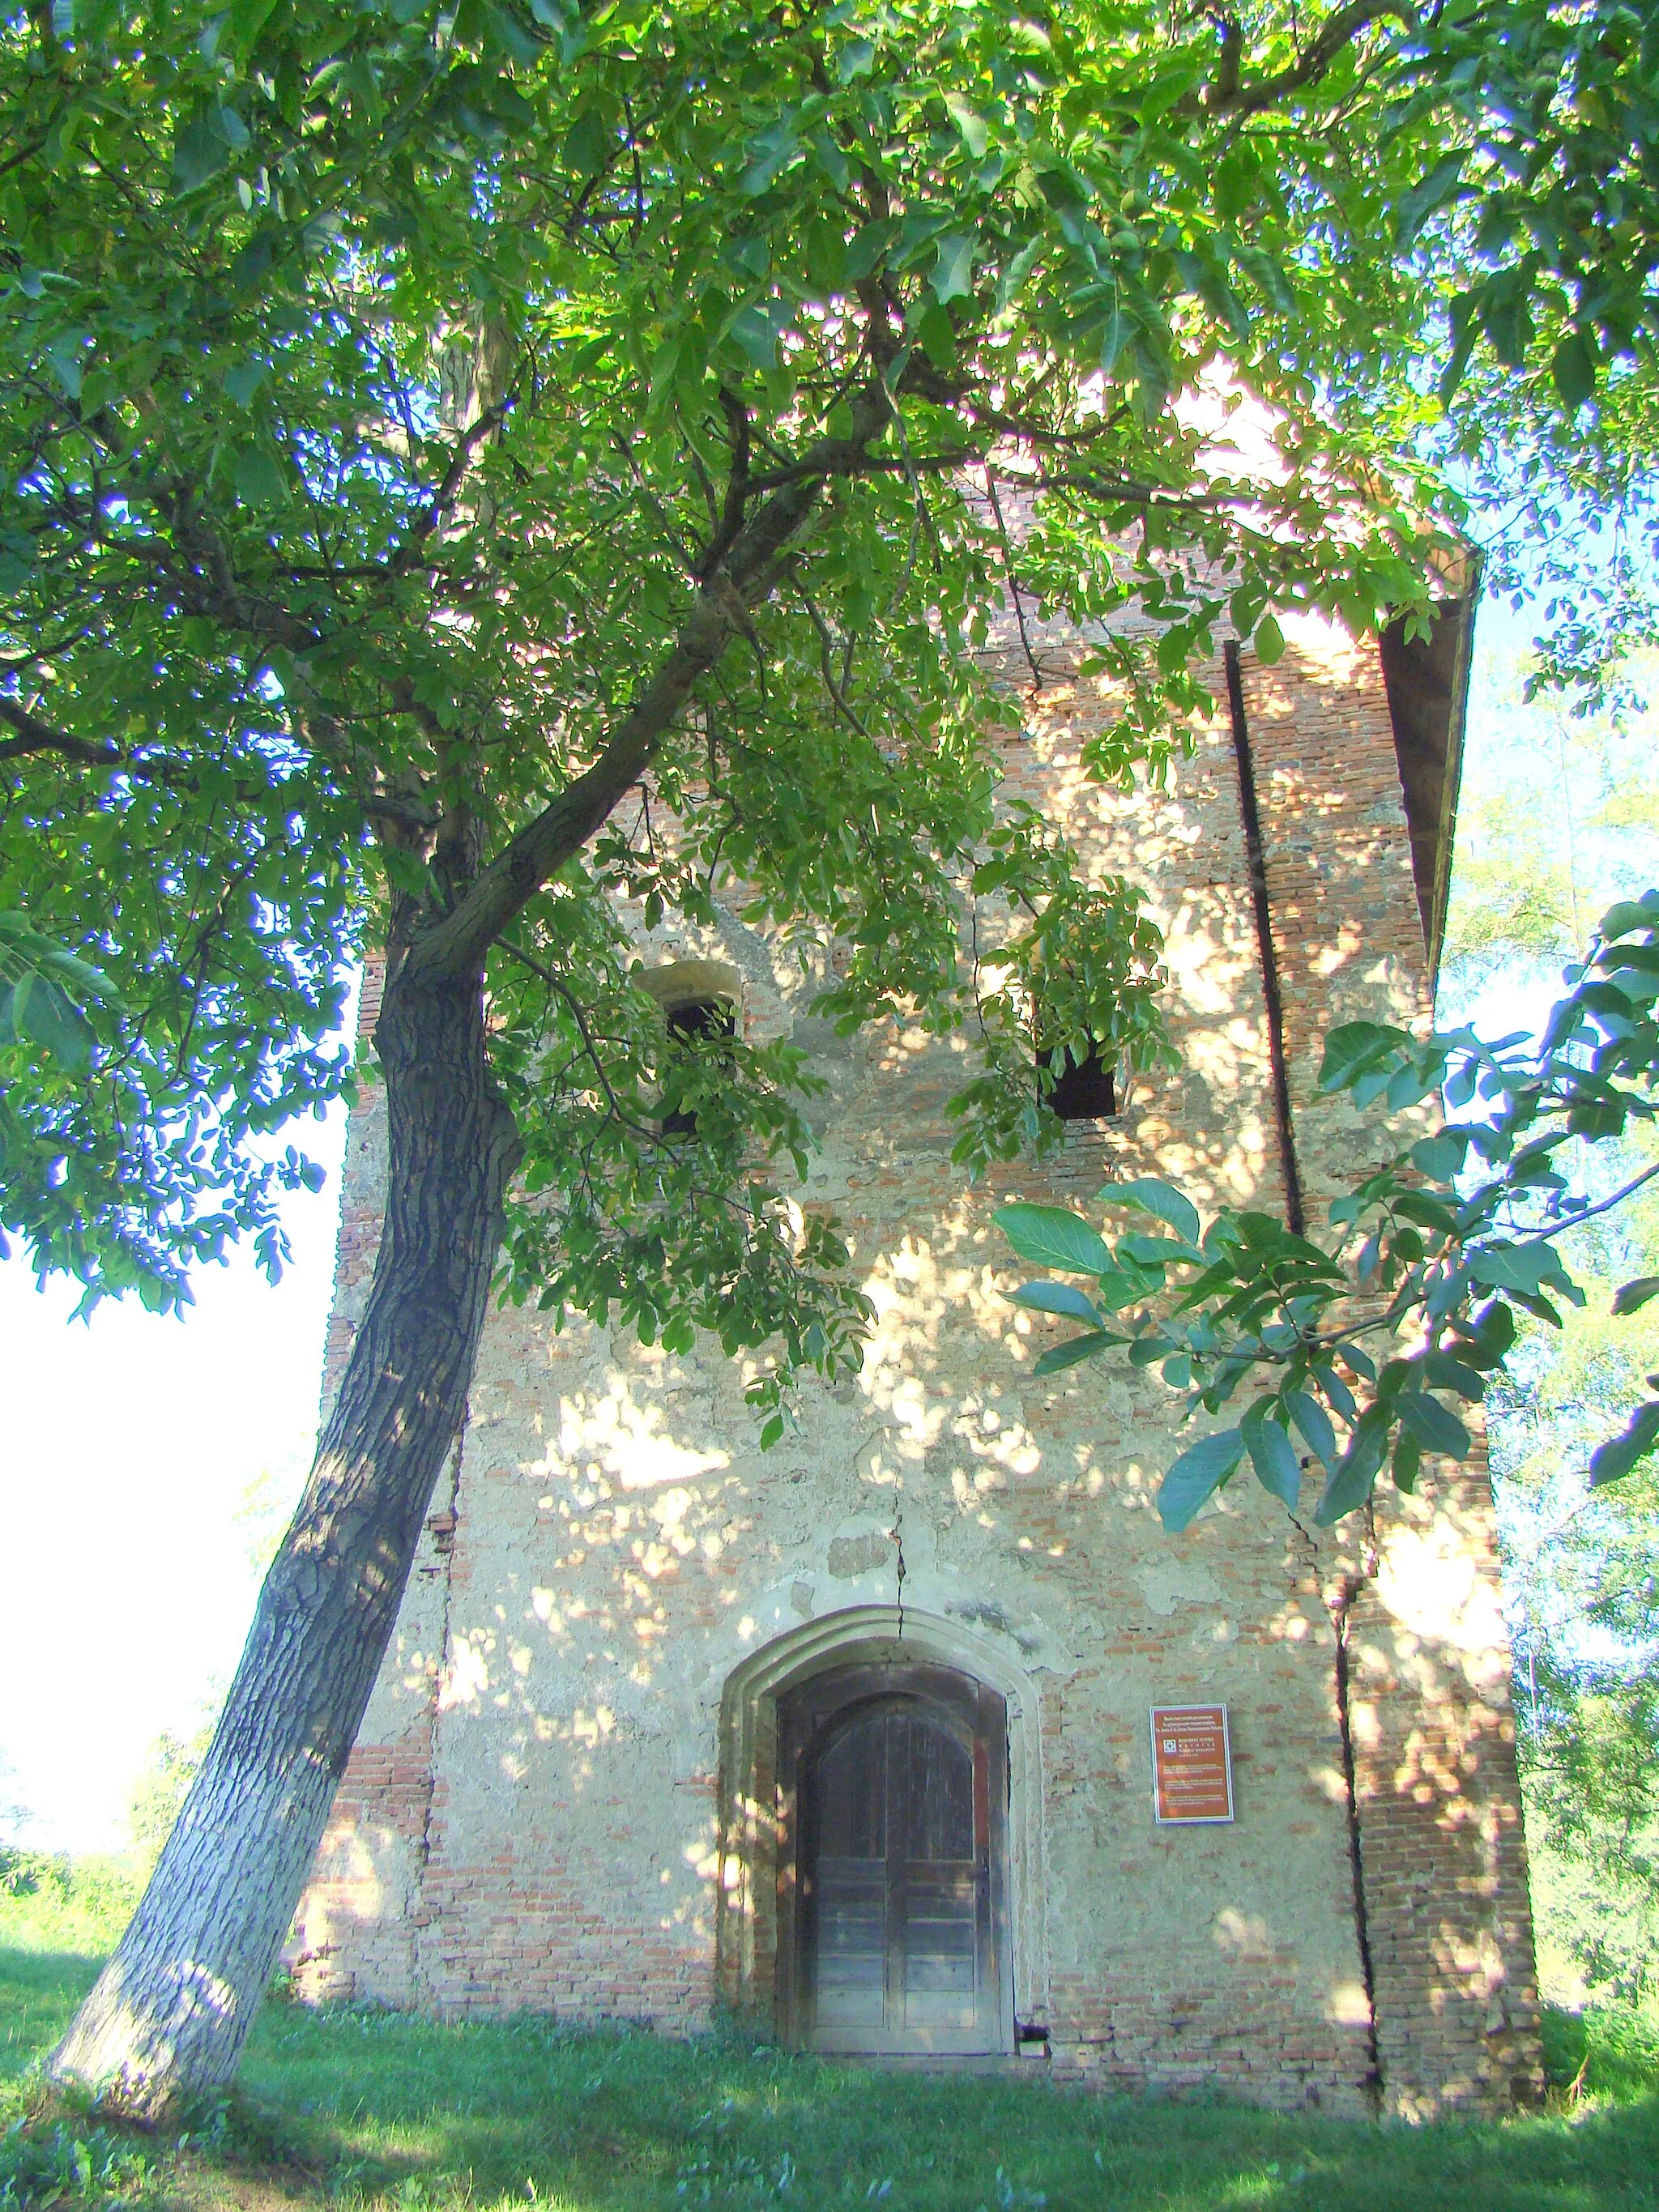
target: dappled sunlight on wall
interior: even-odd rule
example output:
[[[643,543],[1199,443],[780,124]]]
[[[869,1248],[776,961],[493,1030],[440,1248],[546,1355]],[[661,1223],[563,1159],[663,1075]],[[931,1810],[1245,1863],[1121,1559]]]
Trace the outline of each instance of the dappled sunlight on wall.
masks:
[[[1183,1064],[1135,1079],[1115,1118],[1076,1126],[1049,1160],[998,1166],[971,1188],[951,1165],[945,1103],[969,1071],[964,1040],[931,1041],[903,1019],[845,1040],[811,1012],[828,959],[802,973],[730,910],[695,928],[622,910],[659,988],[718,969],[750,1037],[796,1036],[826,1089],[811,1108],[820,1141],[799,1200],[840,1219],[876,1315],[863,1373],[802,1390],[797,1426],[763,1455],[742,1390],[757,1367],[702,1345],[684,1357],[519,1310],[491,1316],[447,1504],[440,1497],[338,1807],[306,1926],[318,1985],[447,2010],[532,2005],[573,2018],[629,2017],[696,2028],[722,1997],[769,2021],[776,1923],[775,1695],[801,1668],[876,1649],[961,1668],[1009,1700],[1018,2017],[1045,2027],[1055,2069],[1123,2087],[1203,2087],[1364,2110],[1379,2050],[1395,2111],[1498,2095],[1526,2040],[1527,1934],[1514,1909],[1514,1772],[1499,1687],[1505,1658],[1478,1476],[1434,1519],[1414,1509],[1329,1536],[1288,1518],[1244,1471],[1179,1540],[1164,1537],[1154,1504],[1164,1470],[1192,1435],[1157,1375],[1106,1362],[1036,1377],[1034,1363],[1071,1325],[1013,1308],[1006,1294],[1024,1278],[990,1217],[1013,1194],[1096,1210],[1102,1185],[1144,1174],[1180,1180],[1201,1206],[1286,1206],[1267,1006],[1231,726],[1219,713],[1160,790],[1103,791],[1079,764],[1111,702],[1044,631],[1046,682],[1007,747],[1008,788],[1070,833],[1085,867],[1144,881],[1165,933],[1170,1030]],[[1313,1093],[1320,1031],[1338,1012],[1397,1019],[1423,1000],[1423,948],[1386,713],[1368,648],[1295,624],[1276,671],[1246,661],[1289,1054],[1296,1164],[1312,1200],[1343,1171],[1353,1127]],[[1237,1818],[1224,1827],[1160,1828],[1151,1819],[1150,1705],[1222,1702],[1231,1712]],[[1355,1820],[1375,1962],[1376,2019],[1356,1915]],[[989,959],[1013,919],[988,899],[975,918]],[[1407,2051],[1421,2016],[1442,2023],[1415,2073]],[[1336,1619],[1348,1623],[1351,1675],[1339,1692]]]

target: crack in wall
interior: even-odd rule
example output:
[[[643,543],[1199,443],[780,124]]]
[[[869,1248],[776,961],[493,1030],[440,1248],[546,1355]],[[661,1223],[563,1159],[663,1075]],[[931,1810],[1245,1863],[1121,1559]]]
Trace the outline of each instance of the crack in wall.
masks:
[[[427,1979],[420,1939],[428,1917],[425,1894],[426,1877],[430,1861],[435,1795],[439,1724],[443,1687],[449,1658],[453,1563],[465,1438],[470,1419],[470,1401],[464,1405],[450,1459],[448,1497],[444,1508],[426,1522],[443,1564],[437,1644],[428,1698],[424,1803],[416,1853],[413,1909],[410,1917],[410,1970],[411,1990],[431,1998],[433,1993]]]
[[[1381,2115],[1386,2084],[1380,2049],[1375,1971],[1370,1940],[1351,1698],[1349,1631],[1352,1607],[1372,1577],[1374,1561],[1358,1573],[1344,1578],[1328,1607],[1335,1638],[1334,1681],[1346,1799],[1346,1826],[1356,1937],[1366,2006],[1367,2075],[1361,2086],[1376,2116]]]
[[[1243,687],[1240,648],[1237,641],[1230,641],[1223,650],[1240,800],[1266,1011],[1274,1121],[1285,1193],[1287,1225],[1293,1235],[1303,1236],[1305,1226],[1304,1195],[1295,1145],[1289,1079],[1285,1049],[1283,1006],[1276,950],[1273,939],[1263,838]]]
[[[1376,1579],[1377,1560],[1374,1511],[1369,1505],[1359,1571],[1343,1577],[1326,1605],[1334,1638],[1334,1693],[1340,1734],[1346,1834],[1356,1943],[1366,2008],[1366,2074],[1359,2086],[1376,2117],[1381,2117],[1387,2087],[1381,2051],[1374,1958],[1371,1945],[1352,1714],[1349,1629],[1352,1608],[1364,1589]],[[1319,1562],[1318,1547],[1310,1530],[1293,1511],[1288,1516],[1306,1549],[1308,1564],[1316,1576]]]
[[[897,1638],[902,1641],[904,1631],[904,1585],[908,1576],[903,1546],[902,1507],[896,1510],[895,1522],[890,1534],[896,1547],[896,1585]]]

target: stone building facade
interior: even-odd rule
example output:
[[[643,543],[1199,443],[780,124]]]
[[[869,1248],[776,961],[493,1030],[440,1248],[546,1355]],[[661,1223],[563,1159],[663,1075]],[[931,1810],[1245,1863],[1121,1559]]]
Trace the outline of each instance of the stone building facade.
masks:
[[[468,1411],[295,1930],[301,1988],[450,2014],[515,2008],[694,2031],[726,2006],[798,2043],[974,2057],[1125,2088],[1215,2088],[1263,2100],[1411,2115],[1528,2100],[1540,2087],[1531,1932],[1490,1495],[1480,1468],[1439,1473],[1413,1501],[1380,1492],[1374,1528],[1318,1533],[1240,1478],[1179,1540],[1163,1534],[1153,1495],[1178,1439],[1159,1380],[1104,1362],[1033,1380],[1031,1364],[1056,1326],[1006,1302],[1018,1273],[988,1217],[1007,1194],[1086,1204],[1106,1180],[1162,1174],[1200,1199],[1322,1216],[1365,1142],[1348,1107],[1316,1096],[1320,1036],[1335,1020],[1425,1018],[1446,888],[1471,606],[1449,602],[1431,641],[1356,644],[1310,621],[1273,668],[1234,646],[1212,676],[1220,711],[1162,792],[1107,793],[1081,776],[1079,744],[1108,708],[1060,637],[1041,641],[1048,678],[1007,750],[1008,787],[1062,824],[1085,863],[1141,880],[1166,934],[1176,1073],[1134,1079],[1111,1116],[1073,1124],[1058,1156],[969,1187],[951,1164],[945,1104],[963,1073],[953,1050],[898,1027],[842,1041],[808,1009],[814,988],[733,917],[712,932],[638,931],[665,1004],[679,975],[721,992],[750,1036],[790,1032],[827,1084],[806,1192],[844,1223],[878,1316],[861,1376],[805,1394],[799,1432],[763,1456],[736,1369],[710,1346],[684,1358],[518,1310],[490,1316]],[[1209,1826],[1154,1821],[1150,1709],[1219,1705],[1229,1713],[1235,1818]],[[348,1350],[375,1247],[384,1119],[369,1092],[351,1127],[330,1376]]]

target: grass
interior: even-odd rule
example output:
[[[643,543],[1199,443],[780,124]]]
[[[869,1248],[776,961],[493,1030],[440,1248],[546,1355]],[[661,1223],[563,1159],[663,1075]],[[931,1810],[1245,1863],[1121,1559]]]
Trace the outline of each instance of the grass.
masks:
[[[546,2206],[558,2212],[696,2212],[704,2205],[791,2212],[1607,2212],[1659,2205],[1659,2031],[1627,2015],[1552,2015],[1553,2110],[1504,2123],[1390,2129],[1214,2104],[1178,2106],[1055,2092],[1041,2082],[888,2075],[712,2039],[679,2044],[639,2033],[570,2033],[538,2017],[451,2027],[352,2008],[319,2014],[273,2000],[256,2023],[238,2095],[197,2115],[181,2146],[118,2136],[44,2091],[37,2064],[96,1972],[97,1957],[25,1942],[9,1904],[0,1913],[0,2212],[38,2204],[264,2209],[340,2200],[386,2208]]]

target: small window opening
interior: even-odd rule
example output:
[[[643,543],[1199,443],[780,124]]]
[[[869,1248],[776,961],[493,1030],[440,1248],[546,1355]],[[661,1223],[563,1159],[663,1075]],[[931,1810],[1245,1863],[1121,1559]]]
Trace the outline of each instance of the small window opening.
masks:
[[[735,1007],[729,1000],[711,999],[684,1002],[665,1010],[665,1022],[672,1051],[675,1042],[717,1043],[735,1036]],[[660,1125],[664,1135],[695,1135],[698,1125],[696,1110],[687,1106],[678,1106],[663,1115]]]
[[[1066,1122],[1114,1117],[1117,1111],[1115,1070],[1103,1057],[1099,1043],[1093,1042],[1083,1061],[1078,1061],[1071,1047],[1066,1050],[1064,1065],[1048,1095],[1047,1103],[1058,1118]]]

